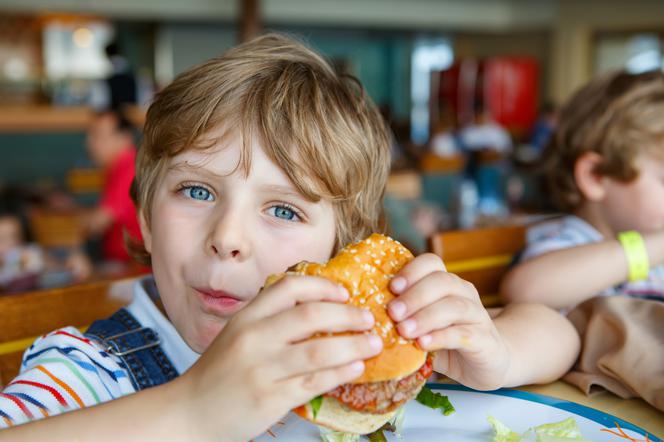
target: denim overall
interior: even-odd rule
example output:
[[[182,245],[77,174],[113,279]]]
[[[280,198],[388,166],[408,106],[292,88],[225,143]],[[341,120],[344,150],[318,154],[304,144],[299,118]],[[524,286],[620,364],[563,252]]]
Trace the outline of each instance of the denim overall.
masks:
[[[85,334],[88,338],[98,341],[108,353],[118,357],[123,361],[122,365],[128,372],[134,388],[138,391],[165,383],[176,378],[178,374],[171,362],[161,348],[159,336],[150,328],[142,326],[125,308],[119,310],[107,319],[95,321],[88,329]]]

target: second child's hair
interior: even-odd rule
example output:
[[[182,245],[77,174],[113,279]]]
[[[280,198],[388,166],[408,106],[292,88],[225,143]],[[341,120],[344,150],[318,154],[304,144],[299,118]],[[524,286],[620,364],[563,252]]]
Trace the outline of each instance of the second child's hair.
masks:
[[[142,143],[137,156],[136,175],[131,194],[149,224],[155,191],[171,158],[188,149],[206,150],[237,131],[244,139],[239,169],[248,175],[251,165],[250,149],[252,140],[259,141],[268,157],[283,170],[299,191],[309,200],[329,199],[333,204],[337,227],[335,250],[372,232],[382,230],[382,199],[389,170],[389,139],[386,126],[381,116],[356,79],[347,75],[340,75],[319,55],[299,42],[285,36],[269,34],[241,45],[180,75],[158,95],[148,110]],[[129,244],[134,256],[143,263],[149,263],[149,256],[141,244]],[[218,138],[211,139],[211,133],[220,134]]]
[[[637,154],[643,153],[653,155],[664,159],[664,73],[657,71],[635,74],[619,71],[598,77],[575,93],[560,110],[558,126],[545,153],[545,167],[549,189],[556,205],[567,213],[575,210],[584,200],[574,178],[574,170],[577,160],[587,152],[596,152],[603,159],[594,172],[624,182],[630,182],[639,175],[634,163]]]

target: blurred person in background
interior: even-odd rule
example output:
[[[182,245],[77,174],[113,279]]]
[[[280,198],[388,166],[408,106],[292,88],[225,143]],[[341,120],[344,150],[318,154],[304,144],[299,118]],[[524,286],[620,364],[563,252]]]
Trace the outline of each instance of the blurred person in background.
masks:
[[[491,115],[485,107],[483,103],[480,102],[475,105],[475,117],[473,122],[462,129],[460,135],[460,139],[463,150],[472,151],[477,151],[488,150],[502,153],[506,153],[510,151],[512,147],[512,140],[509,132],[493,119]]]
[[[461,129],[456,140],[459,147],[466,157],[462,183],[458,197],[458,223],[460,228],[470,228],[475,226],[480,215],[490,220],[503,218],[508,215],[508,209],[502,185],[503,177],[508,174],[509,164],[505,161],[512,150],[512,138],[508,131],[494,120],[481,101],[475,105],[475,115],[474,122]]]
[[[111,74],[106,80],[110,97],[110,102],[108,103],[112,109],[118,109],[127,104],[137,104],[137,83],[136,78],[127,59],[121,51],[117,42],[112,42],[106,46],[105,51],[112,68]]]
[[[542,106],[539,117],[534,126],[531,135],[529,143],[538,154],[538,156],[544,151],[555,129],[557,121],[557,114],[556,109],[553,103],[547,102]]]
[[[430,151],[441,157],[451,157],[461,154],[458,138],[459,134],[454,114],[447,106],[440,111],[440,115],[433,127],[430,143]]]
[[[140,233],[135,206],[130,196],[130,188],[135,172],[136,148],[134,142],[134,127],[120,111],[110,110],[96,114],[88,131],[86,143],[91,160],[104,171],[104,181],[99,203],[95,208],[85,212],[83,218],[84,228],[88,236],[102,236],[102,252],[104,260],[127,262],[131,260],[123,242],[125,233],[135,239],[140,239]]]
[[[14,292],[55,286],[83,280],[91,274],[92,267],[90,261],[83,252],[77,249],[65,250],[45,250],[37,244],[32,242],[32,237],[28,226],[27,215],[29,199],[16,189],[5,188],[0,190],[0,292]]]

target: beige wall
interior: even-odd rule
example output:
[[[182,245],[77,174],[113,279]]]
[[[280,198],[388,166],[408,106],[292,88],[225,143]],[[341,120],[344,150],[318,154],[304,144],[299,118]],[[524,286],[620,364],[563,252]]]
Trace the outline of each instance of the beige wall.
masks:
[[[664,29],[664,1],[658,0],[558,0],[557,9],[554,14],[552,40],[551,75],[549,81],[549,96],[559,103],[565,100],[571,93],[590,79],[592,75],[593,45],[594,36],[597,32],[622,30],[627,31],[656,30]]]

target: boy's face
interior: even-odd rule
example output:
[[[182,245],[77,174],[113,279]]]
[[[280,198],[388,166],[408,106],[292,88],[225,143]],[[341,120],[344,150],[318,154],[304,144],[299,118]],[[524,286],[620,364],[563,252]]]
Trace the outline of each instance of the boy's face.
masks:
[[[630,182],[626,183],[611,179],[606,179],[606,194],[602,206],[603,215],[614,234],[625,230],[637,230],[644,233],[664,229],[664,161],[650,156],[641,155],[636,158],[635,166],[639,173],[637,178]]]
[[[5,255],[14,248],[19,247],[22,243],[22,234],[20,221],[15,216],[0,216],[0,259],[4,259]]]
[[[335,220],[332,204],[327,201],[311,202],[301,196],[282,170],[269,160],[258,143],[254,143],[251,152],[251,168],[247,177],[239,164],[242,139],[237,135],[205,152],[188,150],[171,159],[170,166],[157,190],[153,201],[150,226],[141,225],[146,248],[150,253],[155,278],[166,312],[178,331],[192,349],[200,353],[205,350],[231,317],[257,295],[268,275],[285,271],[290,266],[302,260],[323,262],[329,259],[335,242]]]
[[[104,168],[108,166],[112,162],[119,151],[126,146],[128,142],[126,138],[118,128],[118,123],[115,117],[111,114],[102,114],[94,118],[87,133],[86,144],[91,160],[98,166]]]

